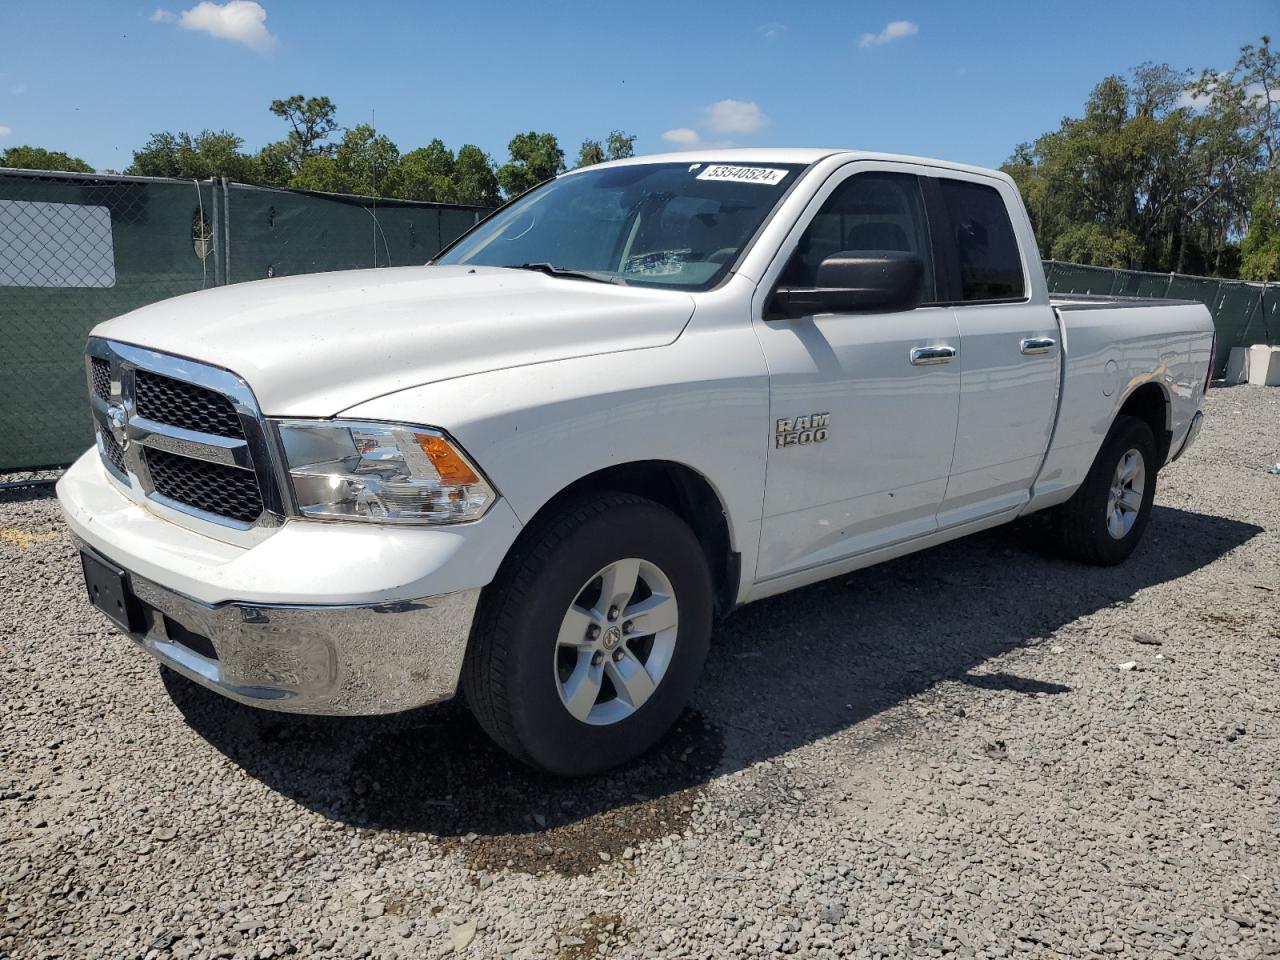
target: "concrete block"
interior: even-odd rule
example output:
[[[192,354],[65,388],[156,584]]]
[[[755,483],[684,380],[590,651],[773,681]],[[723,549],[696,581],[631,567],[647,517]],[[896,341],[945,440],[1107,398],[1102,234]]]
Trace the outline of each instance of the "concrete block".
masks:
[[[1251,346],[1248,367],[1248,383],[1253,385],[1280,386],[1280,347],[1260,345]]]
[[[1232,347],[1230,351],[1224,379],[1227,385],[1235,385],[1248,382],[1249,360],[1249,347]]]

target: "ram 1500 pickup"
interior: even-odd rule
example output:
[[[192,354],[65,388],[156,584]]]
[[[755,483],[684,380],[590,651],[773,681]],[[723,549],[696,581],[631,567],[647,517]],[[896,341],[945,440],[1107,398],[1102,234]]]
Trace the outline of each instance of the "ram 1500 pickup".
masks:
[[[1012,181],[998,172],[925,159],[829,149],[719,150],[623,160],[567,172],[502,207],[424,266],[278,278],[220,288],[149,305],[96,327],[84,360],[98,443],[63,475],[57,492],[80,549],[91,602],[164,666],[245,704],[286,711],[344,715],[400,711],[463,694],[484,729],[520,760],[560,775],[588,775],[638,756],[672,725],[698,683],[714,618],[747,603],[1045,510],[1060,548],[1079,561],[1113,565],[1130,555],[1148,523],[1158,472],[1195,440],[1212,357],[1212,322],[1203,304],[1050,297],[1027,215]]]

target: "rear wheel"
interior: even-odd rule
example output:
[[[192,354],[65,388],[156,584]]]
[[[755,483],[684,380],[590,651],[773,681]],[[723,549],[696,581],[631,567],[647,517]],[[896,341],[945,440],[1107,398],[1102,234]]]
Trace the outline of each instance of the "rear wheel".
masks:
[[[1155,494],[1157,449],[1154,435],[1146,422],[1123,414],[1115,422],[1083,483],[1070,500],[1055,509],[1052,518],[1055,535],[1061,550],[1072,559],[1096,565],[1115,565],[1126,559],[1136,547],[1148,523]]]
[[[690,529],[669,510],[651,501],[625,494],[604,494],[573,502],[541,522],[516,547],[483,598],[463,671],[465,697],[481,725],[498,744],[524,762],[553,773],[574,776],[596,773],[630,760],[654,744],[674,723],[692,693],[705,660],[710,635],[712,586],[702,548]]]

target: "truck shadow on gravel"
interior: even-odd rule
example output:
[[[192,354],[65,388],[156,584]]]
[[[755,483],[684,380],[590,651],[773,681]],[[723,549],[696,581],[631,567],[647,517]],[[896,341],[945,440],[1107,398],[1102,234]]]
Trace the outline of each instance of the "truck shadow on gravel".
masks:
[[[1041,640],[1065,624],[1204,567],[1263,531],[1256,525],[1167,507],[1156,507],[1144,543],[1125,565],[1104,569],[1068,564],[1045,549],[1043,526],[1035,518],[745,607],[719,626],[697,701],[676,730],[645,757],[610,775],[571,782],[531,772],[490,743],[461,705],[449,704],[382,718],[309,718],[244,708],[164,670],[164,683],[190,727],[252,776],[325,817],[358,827],[426,834],[462,854],[474,869],[578,874],[684,828],[707,781],[853,727],[945,681],[958,681],[988,695],[1049,695],[1069,689],[1050,678],[1029,679],[1002,673],[970,675],[971,669],[1009,650]]]

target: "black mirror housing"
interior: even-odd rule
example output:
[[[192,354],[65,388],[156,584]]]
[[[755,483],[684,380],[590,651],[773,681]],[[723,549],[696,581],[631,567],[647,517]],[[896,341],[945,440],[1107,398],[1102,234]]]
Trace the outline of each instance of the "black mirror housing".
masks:
[[[795,317],[822,312],[893,312],[914,309],[922,301],[924,264],[915,254],[898,251],[845,251],[830,255],[821,262],[816,272],[817,286],[813,288],[777,288],[770,313],[783,317]]]

